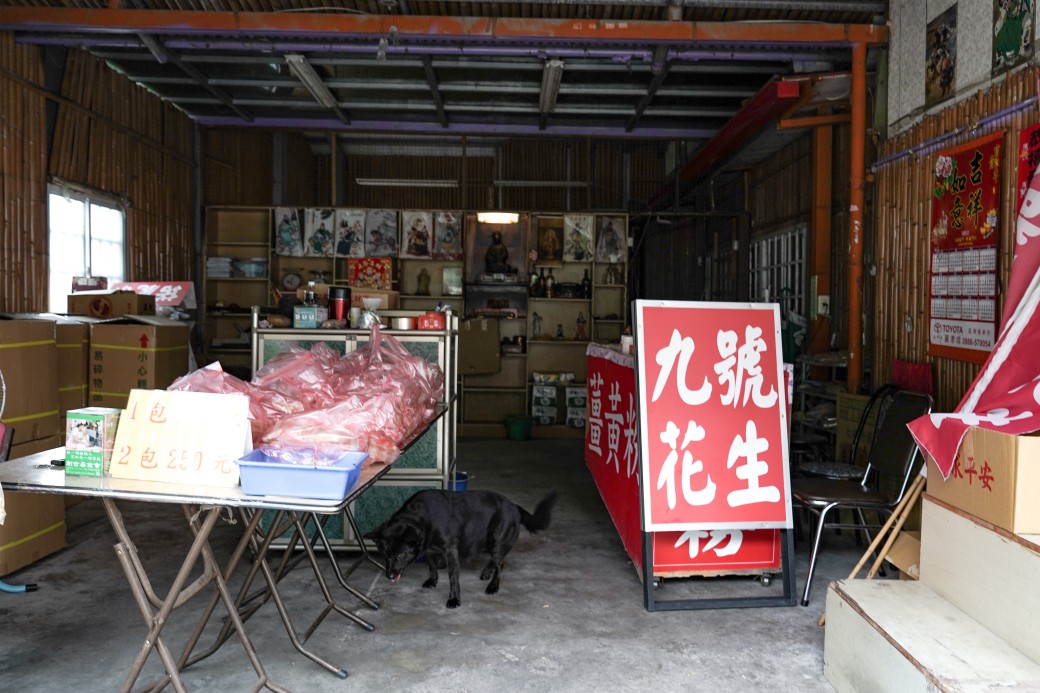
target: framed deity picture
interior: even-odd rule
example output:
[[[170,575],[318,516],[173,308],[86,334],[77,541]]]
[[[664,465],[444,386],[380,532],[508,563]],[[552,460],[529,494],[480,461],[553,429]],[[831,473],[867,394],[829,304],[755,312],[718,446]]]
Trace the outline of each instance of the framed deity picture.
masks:
[[[597,235],[595,255],[595,261],[601,263],[619,263],[625,260],[627,242],[626,237],[625,218],[620,216],[597,216]]]
[[[304,247],[302,231],[300,220],[301,215],[299,209],[286,207],[276,207],[274,220],[275,226],[275,251],[277,255],[286,256],[304,256]]]
[[[461,213],[440,211],[434,214],[434,239],[432,255],[434,260],[463,260],[462,229],[462,223],[463,217]]]
[[[542,266],[561,266],[563,259],[564,235],[564,217],[539,216],[537,220],[536,250],[538,256],[535,264]]]
[[[419,211],[401,211],[402,229],[402,242],[401,257],[415,259],[431,259],[432,255],[431,245],[433,238],[433,216],[431,212]]]
[[[563,260],[567,262],[591,262],[593,258],[593,216],[584,214],[570,214],[564,216]]]
[[[442,271],[443,293],[447,296],[461,296],[463,293],[463,271],[462,267],[454,266],[456,267],[444,267]]]
[[[335,257],[364,257],[365,251],[365,210],[337,209],[336,214],[336,234]]]
[[[398,257],[398,237],[397,214],[396,210],[367,210],[366,218],[365,255],[369,257]]]
[[[333,236],[335,225],[335,210],[327,208],[307,208],[305,212],[304,255],[314,257],[333,257]]]

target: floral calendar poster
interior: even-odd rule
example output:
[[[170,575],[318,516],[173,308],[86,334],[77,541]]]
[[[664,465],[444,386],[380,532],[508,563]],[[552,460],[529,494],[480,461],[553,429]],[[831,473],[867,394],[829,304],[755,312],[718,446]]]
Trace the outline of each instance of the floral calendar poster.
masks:
[[[949,150],[939,151],[933,169],[930,250],[929,354],[979,363],[986,359],[995,342],[997,324],[997,273],[1003,130]]]

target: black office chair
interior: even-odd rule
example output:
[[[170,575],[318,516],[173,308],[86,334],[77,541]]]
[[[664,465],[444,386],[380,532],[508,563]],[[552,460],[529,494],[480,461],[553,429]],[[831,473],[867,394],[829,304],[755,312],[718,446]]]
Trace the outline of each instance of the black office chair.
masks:
[[[905,424],[931,411],[932,398],[925,394],[901,390],[889,393],[878,399],[877,422],[863,477],[858,480],[804,477],[792,480],[792,497],[797,504],[807,510],[816,521],[813,545],[810,552],[809,567],[801,604],[807,606],[823,533],[826,528],[849,528],[863,531],[870,543],[869,530],[880,528],[905,494],[918,467],[919,450]],[[837,511],[850,509],[857,515],[858,523],[842,523]],[[869,510],[877,512],[877,524],[867,524],[864,513]]]

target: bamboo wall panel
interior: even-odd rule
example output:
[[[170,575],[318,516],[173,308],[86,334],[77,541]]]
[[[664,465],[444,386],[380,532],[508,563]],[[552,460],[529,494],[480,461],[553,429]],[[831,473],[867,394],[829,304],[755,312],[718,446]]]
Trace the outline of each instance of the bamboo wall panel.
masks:
[[[83,51],[69,51],[57,116],[49,173],[62,181],[82,185],[122,200],[127,211],[127,277],[133,281],[194,279],[193,125],[187,117]]]
[[[273,205],[273,153],[274,141],[272,133],[268,131],[248,129],[204,129],[203,134],[203,205]],[[290,200],[284,200],[288,204],[296,204]]]
[[[46,100],[41,90],[31,88],[44,82],[43,66],[37,49],[16,45],[10,32],[0,32],[0,248],[0,311],[30,311],[47,310],[47,291],[46,152],[45,112]]]
[[[1015,111],[981,128],[970,129],[981,120],[1036,97],[1035,73],[1027,69],[1007,76],[987,89],[926,119],[916,127],[886,141],[878,155],[882,157],[913,151],[877,168],[875,251],[877,269],[876,284],[878,310],[873,343],[876,365],[883,379],[890,377],[892,360],[899,359],[932,364],[936,385],[936,411],[952,411],[964,395],[980,368],[975,364],[927,355],[929,294],[929,250],[931,199],[934,166],[939,148],[946,149],[996,131],[1004,130],[1002,207],[1000,213],[998,286],[1002,296],[1005,292],[1013,255],[1014,241],[1018,137],[1021,130],[1035,123],[1038,117],[1033,108]],[[960,132],[955,136],[925,150],[921,145],[935,138]]]

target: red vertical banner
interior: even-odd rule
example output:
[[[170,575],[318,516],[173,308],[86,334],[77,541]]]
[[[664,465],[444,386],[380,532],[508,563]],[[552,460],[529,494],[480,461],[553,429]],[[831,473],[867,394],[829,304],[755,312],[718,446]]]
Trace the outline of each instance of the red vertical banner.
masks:
[[[997,333],[997,246],[999,223],[1003,130],[949,150],[940,151],[934,169],[930,240],[930,267],[929,354],[979,363],[984,362],[995,344]]]
[[[773,304],[704,303],[637,300],[636,311],[640,451],[641,455],[643,526],[644,531],[679,530],[772,529],[792,528],[785,386],[782,368],[779,309]]]

